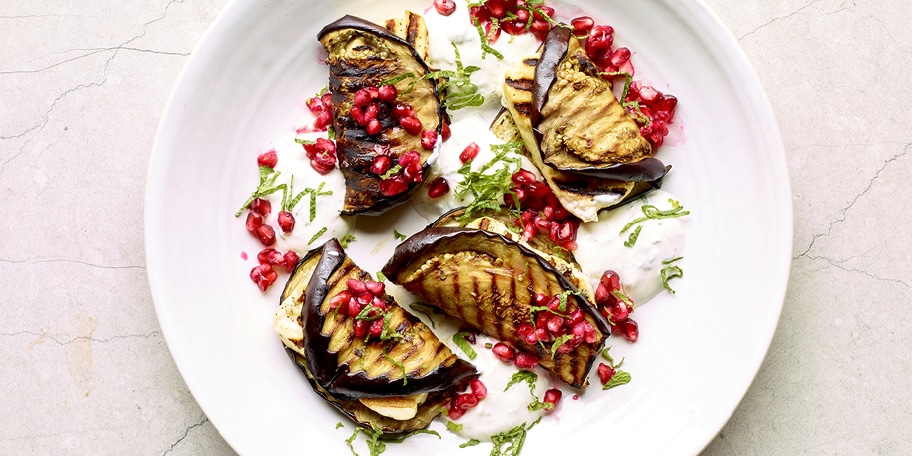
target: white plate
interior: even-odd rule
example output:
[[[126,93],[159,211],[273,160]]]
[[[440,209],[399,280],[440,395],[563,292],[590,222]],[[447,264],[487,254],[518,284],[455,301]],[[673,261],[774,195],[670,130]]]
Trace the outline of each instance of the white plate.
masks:
[[[633,1],[578,0],[578,8],[615,27],[617,40],[636,50],[637,75],[680,98],[677,121],[684,126],[685,144],[661,149],[662,159],[675,166],[665,185],[693,214],[688,221],[685,277],[676,281],[677,296],[664,295],[636,312],[642,334],[638,343],[613,342],[635,380],[630,384],[604,393],[594,388],[579,401],[569,401],[557,420],[546,420],[529,435],[523,455],[547,455],[569,448],[607,447],[618,454],[695,454],[702,450],[727,421],[757,372],[774,333],[783,301],[790,264],[792,239],[791,198],[782,144],[773,114],[756,76],[732,36],[703,4],[695,0]],[[196,400],[227,441],[242,455],[306,454],[311,447],[342,455],[351,426],[336,431],[335,423],[344,419],[315,395],[286,356],[271,327],[280,284],[265,299],[246,277],[252,263],[240,260],[240,251],[257,252],[255,242],[232,215],[257,182],[253,160],[257,151],[296,124],[304,98],[326,83],[325,68],[316,64],[318,29],[347,12],[375,20],[399,14],[407,5],[419,12],[432,2],[329,1],[237,0],[225,8],[193,53],[174,90],[162,120],[151,159],[146,200],[146,249],[149,279],[160,323],[173,357]],[[454,451],[460,440],[446,434],[442,440],[420,435],[388,450],[389,454],[432,454]],[[459,454],[487,454],[490,447],[482,445]],[[353,249],[358,260],[370,253]],[[384,257],[364,261],[382,265]]]

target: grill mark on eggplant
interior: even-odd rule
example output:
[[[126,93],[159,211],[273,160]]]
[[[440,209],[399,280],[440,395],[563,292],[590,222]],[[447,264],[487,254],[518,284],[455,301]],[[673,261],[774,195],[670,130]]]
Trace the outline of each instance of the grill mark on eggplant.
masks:
[[[539,59],[537,58],[527,58],[522,61],[525,65],[532,67],[537,66]]]
[[[532,104],[528,102],[522,102],[518,103],[514,103],[513,107],[519,114],[523,116],[528,117],[532,114],[533,110]]]
[[[514,79],[508,78],[504,80],[506,84],[515,89],[523,91],[531,92],[534,84],[532,80],[526,79]]]
[[[408,13],[409,22],[407,30],[407,40],[412,47],[416,44],[419,34],[421,23],[421,19],[418,15],[414,14]]]

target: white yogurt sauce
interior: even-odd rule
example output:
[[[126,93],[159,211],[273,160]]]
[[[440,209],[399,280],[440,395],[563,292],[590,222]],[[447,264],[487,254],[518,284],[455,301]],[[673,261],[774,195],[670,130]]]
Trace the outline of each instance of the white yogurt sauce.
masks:
[[[604,270],[613,270],[618,273],[626,293],[637,305],[643,304],[657,295],[664,288],[660,273],[664,266],[662,262],[682,256],[684,242],[684,225],[687,217],[649,220],[642,223],[642,229],[635,244],[630,248],[624,245],[633,229],[620,233],[626,224],[643,216],[642,205],[651,204],[662,210],[672,207],[668,200],[674,197],[665,191],[657,190],[617,210],[600,212],[598,223],[584,223],[579,227],[577,239],[578,247],[573,254],[592,284],[597,284]]]

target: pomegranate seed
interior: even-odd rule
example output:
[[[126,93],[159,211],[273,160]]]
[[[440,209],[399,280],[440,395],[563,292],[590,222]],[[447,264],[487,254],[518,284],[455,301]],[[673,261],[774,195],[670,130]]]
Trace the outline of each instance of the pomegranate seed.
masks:
[[[560,332],[564,325],[564,318],[557,315],[552,315],[549,319],[546,325],[547,328],[552,334]]]
[[[345,282],[348,289],[357,294],[360,294],[368,291],[366,283],[360,280],[354,278],[350,278]]]
[[[377,319],[373,320],[370,326],[369,331],[371,337],[380,337],[383,327],[383,321],[382,317]]]
[[[375,174],[382,175],[390,169],[392,165],[392,160],[389,156],[385,155],[377,155],[374,159],[371,166],[370,171]]]
[[[382,125],[380,121],[376,119],[372,119],[367,122],[365,129],[367,133],[372,136],[379,134],[382,130]]]
[[[434,0],[434,6],[439,15],[448,16],[452,14],[456,8],[456,3],[452,0]]]
[[[400,119],[406,117],[414,117],[415,113],[412,107],[407,104],[403,103],[396,103],[393,107],[392,113],[395,117]]]
[[[364,282],[367,290],[369,292],[376,297],[380,297],[384,294],[385,290],[385,284],[381,282],[367,281],[369,282]]]
[[[280,266],[285,267],[285,260],[284,255],[280,252],[274,249],[265,249],[258,254],[258,261],[262,255],[265,261],[260,262],[264,264],[268,264],[273,267]]]
[[[492,351],[501,361],[511,361],[514,357],[516,352],[511,346],[503,342],[498,342],[492,347]]]
[[[629,49],[625,47],[620,47],[614,51],[610,59],[612,65],[619,66],[628,61],[631,57],[631,53]]]
[[[532,23],[529,28],[530,32],[537,36],[536,37],[540,36],[545,35],[550,31],[551,27],[547,21],[543,19],[535,19]]]
[[[556,407],[562,397],[562,393],[559,389],[553,388],[547,390],[544,395],[542,402],[549,403],[553,405],[552,410]]]
[[[450,419],[455,421],[462,417],[465,413],[466,411],[462,409],[454,408],[456,407],[452,407],[448,410],[447,414]]]
[[[473,408],[478,405],[479,399],[475,395],[468,393],[464,393],[459,395],[458,395],[455,401],[455,407],[463,410],[467,410]]]
[[[574,30],[574,34],[578,36],[583,36],[587,35],[594,25],[594,21],[591,17],[587,16],[581,16],[571,20],[571,25]]]
[[[314,127],[313,125],[315,131],[326,131],[328,126],[332,123],[332,115],[331,110],[322,110],[314,122]]]
[[[354,106],[349,111],[352,118],[361,126],[366,126],[368,119],[365,117],[364,112],[360,107]]]
[[[404,168],[402,176],[406,182],[419,182],[423,180],[423,171],[420,162],[415,161],[410,163]]]
[[[535,336],[535,328],[531,324],[527,323],[522,323],[517,326],[516,331],[517,336],[521,339],[531,344],[535,344],[538,340]]]
[[[284,255],[284,266],[288,271],[292,271],[296,266],[299,260],[298,254],[292,250],[288,250]]]
[[[487,0],[484,4],[488,11],[490,16],[498,19],[502,19],[506,13],[506,9],[502,1],[503,0]]]
[[[537,181],[535,174],[530,171],[523,169],[521,169],[512,175],[511,180],[515,185],[522,186],[527,186]]]
[[[294,229],[295,223],[295,219],[292,213],[288,211],[280,211],[277,216],[277,223],[282,231],[285,233],[290,233]]]
[[[583,315],[581,310],[579,309],[575,309],[575,310],[571,312],[569,316],[568,323],[570,325],[574,325],[582,321],[583,319]]]
[[[599,363],[597,369],[597,373],[600,381],[603,385],[609,382],[616,372],[614,368],[604,363]]]
[[[275,150],[270,150],[258,156],[257,161],[259,166],[265,166],[270,168],[274,168],[277,163],[277,154]]]
[[[400,166],[406,167],[412,164],[420,161],[420,155],[415,151],[406,152],[406,153],[399,157],[397,161]]]
[[[422,127],[420,120],[415,117],[410,116],[400,118],[400,124],[405,130],[411,134],[416,135],[420,134]]]
[[[483,399],[487,394],[487,388],[479,379],[475,379],[470,382],[470,388],[474,396],[479,400]]]
[[[525,31],[525,21],[514,20],[512,21],[508,21],[501,23],[501,29],[506,33],[514,36],[523,34]],[[524,9],[519,11],[525,11]]]
[[[637,322],[629,318],[619,323],[624,338],[631,342],[636,342],[638,338],[638,326]]]
[[[603,284],[611,291],[620,289],[620,277],[615,271],[611,270],[605,270],[600,279],[600,283]]]
[[[379,99],[392,103],[397,99],[398,95],[398,91],[395,85],[390,84],[379,87],[378,92]]]
[[[343,304],[347,305],[351,298],[351,294],[347,291],[342,291],[334,296],[334,297],[330,299],[330,308],[334,309],[338,307]]]
[[[260,251],[257,255],[257,259],[260,264],[266,264],[270,263],[270,256],[274,253],[279,253],[276,249],[271,248],[267,248]]]
[[[245,222],[246,228],[250,233],[254,233],[258,227],[262,226],[264,222],[263,216],[256,212],[250,211]]]
[[[348,307],[346,310],[347,315],[351,318],[357,317],[360,313],[363,306],[360,304],[356,298],[351,298],[348,303]],[[359,320],[362,321],[364,320]]]
[[[306,100],[306,104],[308,108],[312,113],[317,114],[324,110],[324,104],[321,97],[313,97]]]
[[[464,148],[464,150],[460,153],[459,158],[462,163],[465,163],[475,158],[480,151],[480,147],[474,142],[472,142]]]
[[[404,192],[408,189],[408,185],[402,176],[394,176],[390,178],[382,180],[379,185],[381,194],[387,197],[395,196]]]
[[[544,307],[548,305],[552,300],[552,298],[547,296],[543,293],[536,293],[533,297],[536,306]],[[554,310],[556,309],[551,309]]]
[[[514,12],[516,19],[515,17],[516,22],[519,22],[523,24],[524,27],[526,23],[527,23],[530,17],[530,14],[528,10],[524,9],[519,9]]]
[[[332,171],[335,167],[336,163],[336,159],[335,155],[326,152],[315,155],[314,157],[310,162],[311,167],[319,173],[325,175]]]
[[[430,183],[428,190],[428,196],[431,198],[438,198],[448,193],[450,189],[447,180],[443,176],[439,176]]]
[[[471,6],[470,9],[470,16],[475,19],[477,19],[480,23],[488,21],[490,18],[490,13],[488,9],[482,6]]]
[[[622,321],[628,318],[630,311],[630,307],[623,301],[616,301],[615,304],[608,307],[611,316],[611,320],[618,322]]]
[[[355,320],[353,327],[353,332],[356,338],[361,338],[366,336],[368,332],[369,327],[369,323],[365,320]]]
[[[367,88],[362,88],[357,91],[354,95],[353,100],[353,105],[357,107],[363,107],[368,105],[373,99],[371,96],[371,91]]]
[[[443,122],[441,128],[441,135],[442,139],[444,142],[448,140],[451,136],[451,131],[450,126],[448,122]]]
[[[538,364],[538,359],[534,356],[521,351],[518,351],[515,356],[514,364],[519,368],[530,369],[535,368]]]
[[[276,237],[274,229],[268,224],[264,224],[256,228],[254,234],[264,246],[270,246],[274,245],[276,241]]]
[[[438,138],[438,134],[436,130],[426,130],[421,133],[421,143],[422,147],[426,150],[433,150],[437,142]]]
[[[250,203],[249,208],[253,211],[258,213],[265,217],[271,212],[271,205],[270,201],[260,198],[256,198]]]
[[[250,276],[251,280],[256,284],[261,291],[265,292],[276,280],[278,276],[269,264],[260,264],[251,269]]]

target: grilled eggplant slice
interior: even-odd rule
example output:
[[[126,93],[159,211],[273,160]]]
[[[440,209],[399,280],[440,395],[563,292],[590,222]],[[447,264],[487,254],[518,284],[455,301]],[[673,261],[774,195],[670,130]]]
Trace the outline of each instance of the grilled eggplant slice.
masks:
[[[644,176],[639,173],[616,175],[612,178],[604,175],[590,175],[560,171],[544,163],[532,123],[535,110],[533,97],[535,72],[540,59],[540,53],[521,60],[516,63],[506,72],[504,87],[504,103],[507,111],[502,111],[493,124],[494,132],[500,137],[514,138],[518,132],[527,150],[527,155],[540,171],[547,183],[563,206],[569,211],[585,222],[598,221],[598,211],[618,206],[632,200],[636,197],[661,186],[662,179],[671,167],[664,167],[658,177],[651,174]],[[511,122],[503,117],[509,115]],[[627,180],[633,176],[636,180]],[[646,176],[647,180],[638,180]]]
[[[489,209],[485,211],[476,219],[463,224],[459,220],[465,212],[465,207],[456,208],[444,214],[428,227],[462,226],[496,233],[511,241],[514,241],[528,248],[548,262],[555,270],[563,275],[589,300],[593,302],[594,292],[580,266],[576,261],[573,253],[565,249],[561,248],[544,233],[538,233],[529,240],[524,240],[521,234],[513,231],[508,227],[516,225],[516,217],[509,207],[503,206],[500,211]]]
[[[399,433],[425,428],[440,412],[441,407],[478,375],[474,367],[451,352],[426,325],[403,309],[390,296],[383,293],[381,299],[387,309],[375,321],[383,320],[384,332],[381,336],[355,337],[355,321],[369,317],[351,317],[339,307],[333,308],[331,300],[341,292],[348,290],[347,279],[368,281],[371,277],[353,263],[336,240],[332,239],[322,246],[309,252],[297,265],[287,284],[274,320],[275,330],[317,393],[360,425],[381,428],[384,432]]]
[[[640,133],[639,128],[612,92],[610,82],[599,76],[599,70],[587,56],[580,43],[567,28],[557,27],[550,31],[543,45],[541,58],[536,66],[534,75],[531,123],[545,164],[562,171],[584,173],[616,180],[635,181],[652,181],[665,174],[665,166],[652,156],[652,147]]]
[[[419,296],[425,302],[491,336],[511,343],[520,349],[537,357],[540,365],[574,388],[582,389],[587,386],[587,375],[610,330],[607,322],[592,303],[579,294],[578,289],[546,260],[527,247],[498,234],[478,229],[455,227],[430,227],[410,237],[397,247],[394,256],[383,268],[383,273],[389,278]],[[573,293],[566,296],[568,312],[579,309],[593,336],[590,342],[581,341],[568,352],[557,349],[556,342],[531,343],[519,335],[520,327],[534,321],[537,312],[544,312],[533,307],[537,292],[551,297],[566,292]]]
[[[429,45],[428,30],[425,23],[424,18],[420,15],[410,11],[406,11],[403,18],[390,19],[386,21],[386,28],[395,35],[407,41],[418,53],[421,58],[426,62],[429,58]]]
[[[438,96],[437,82],[432,78],[421,78],[431,71],[420,53],[409,42],[385,28],[353,16],[346,16],[322,28],[318,36],[328,55],[326,62],[330,68],[329,88],[332,93],[333,117],[339,165],[346,180],[346,190],[342,215],[366,214],[373,215],[380,214],[406,201],[423,182],[410,182],[406,191],[385,197],[380,190],[380,176],[370,171],[375,157],[381,153],[395,159],[412,150],[420,155],[423,178],[429,174],[429,161],[437,149],[427,150],[422,147],[420,134],[410,134],[390,112],[390,106],[382,106],[377,116],[383,126],[379,133],[372,135],[351,114],[355,93],[362,88],[377,87],[386,81],[401,78],[396,84],[399,95],[397,101],[412,107],[423,131],[434,130],[439,138],[441,132],[443,111]],[[416,31],[413,42],[420,43],[420,32]],[[419,15],[409,19],[424,22]],[[416,30],[423,28],[422,24],[415,26]]]

